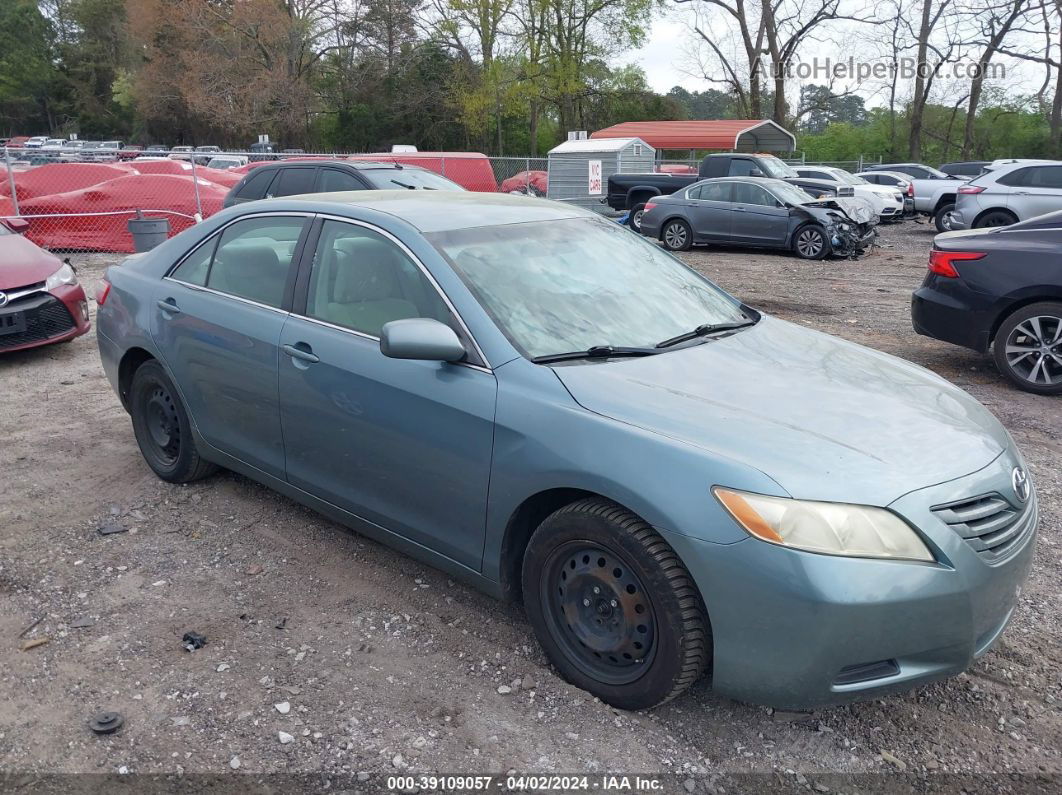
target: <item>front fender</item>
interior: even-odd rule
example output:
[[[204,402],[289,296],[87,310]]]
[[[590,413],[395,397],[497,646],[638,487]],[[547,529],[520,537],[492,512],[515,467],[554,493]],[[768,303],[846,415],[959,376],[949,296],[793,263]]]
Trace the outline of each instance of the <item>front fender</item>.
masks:
[[[506,527],[520,506],[530,497],[552,489],[576,489],[600,495],[621,504],[657,528],[718,544],[733,544],[748,537],[710,493],[713,485],[722,484],[761,493],[789,496],[777,483],[758,470],[689,444],[594,413],[577,404],[550,368],[519,359],[496,370],[499,385],[494,448],[488,504],[483,572],[490,580],[500,580]]]

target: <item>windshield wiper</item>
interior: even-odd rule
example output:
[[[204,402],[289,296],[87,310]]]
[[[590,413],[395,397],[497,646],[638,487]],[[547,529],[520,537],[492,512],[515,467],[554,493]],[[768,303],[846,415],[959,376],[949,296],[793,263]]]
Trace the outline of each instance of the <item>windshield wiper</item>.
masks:
[[[390,181],[394,184],[398,185],[401,187],[406,188],[412,190],[416,190],[415,186],[399,181],[400,180],[391,179]]]
[[[687,341],[715,333],[734,330],[754,325],[757,320],[747,319],[742,321],[700,325],[692,330],[657,343],[656,348],[666,348]]]
[[[653,355],[661,352],[653,348],[623,347],[617,347],[606,345],[600,345],[581,351],[576,351],[533,357],[531,361],[542,364],[556,362],[583,359],[604,359],[616,357],[633,357]]]

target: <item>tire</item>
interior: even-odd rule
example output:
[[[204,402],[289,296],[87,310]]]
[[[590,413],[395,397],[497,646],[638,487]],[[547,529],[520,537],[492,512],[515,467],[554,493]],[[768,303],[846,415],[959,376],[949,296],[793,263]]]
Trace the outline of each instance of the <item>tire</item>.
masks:
[[[665,223],[661,230],[660,237],[666,248],[671,251],[685,251],[691,248],[693,240],[692,230],[688,223],[681,219],[672,219]]]
[[[949,203],[941,206],[934,215],[933,220],[935,226],[938,232],[942,232],[951,231],[951,226],[949,214],[954,211],[955,207],[954,203]]]
[[[993,357],[997,367],[1006,378],[1023,390],[1042,395],[1062,395],[1062,302],[1046,301],[1025,306],[1011,314],[1000,325],[993,340]]]
[[[641,217],[644,213],[645,209],[645,202],[639,203],[629,210],[627,222],[629,227],[636,232],[641,232]]]
[[[802,259],[811,260],[822,260],[832,252],[832,246],[824,229],[817,224],[808,224],[798,229],[794,235],[792,247],[796,256]]]
[[[134,433],[141,451],[148,465],[160,479],[173,483],[186,483],[201,479],[215,472],[218,466],[200,457],[194,441],[187,413],[172,382],[161,365],[154,359],[145,361],[134,373],[130,391],[130,407]]]
[[[1004,210],[989,210],[977,219],[974,224],[974,228],[984,228],[1004,226],[1016,223],[1018,219],[1011,212]]]
[[[711,661],[711,632],[707,613],[691,576],[669,545],[646,523],[617,504],[602,499],[588,498],[563,507],[547,517],[534,533],[523,558],[522,579],[525,606],[531,625],[548,657],[566,680],[617,708],[633,710],[654,707],[679,695],[701,676]]]

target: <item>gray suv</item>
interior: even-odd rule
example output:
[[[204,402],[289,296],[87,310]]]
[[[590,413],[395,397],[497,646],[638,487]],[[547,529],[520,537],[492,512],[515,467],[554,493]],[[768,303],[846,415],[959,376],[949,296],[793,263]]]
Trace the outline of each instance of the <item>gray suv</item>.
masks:
[[[997,167],[958,188],[955,207],[950,216],[950,229],[961,229],[1003,226],[1062,209],[1062,161],[1048,161],[1040,163],[1016,163]]]

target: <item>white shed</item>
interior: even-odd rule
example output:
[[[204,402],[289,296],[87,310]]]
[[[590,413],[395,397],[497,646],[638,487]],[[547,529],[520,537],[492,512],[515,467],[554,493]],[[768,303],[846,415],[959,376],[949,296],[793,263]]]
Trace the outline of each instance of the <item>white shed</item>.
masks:
[[[644,173],[653,171],[655,163],[655,149],[639,138],[625,138],[569,140],[548,151],[548,187],[547,198],[569,202],[590,209],[601,211],[606,207],[601,203],[606,194],[608,177],[617,173]]]

